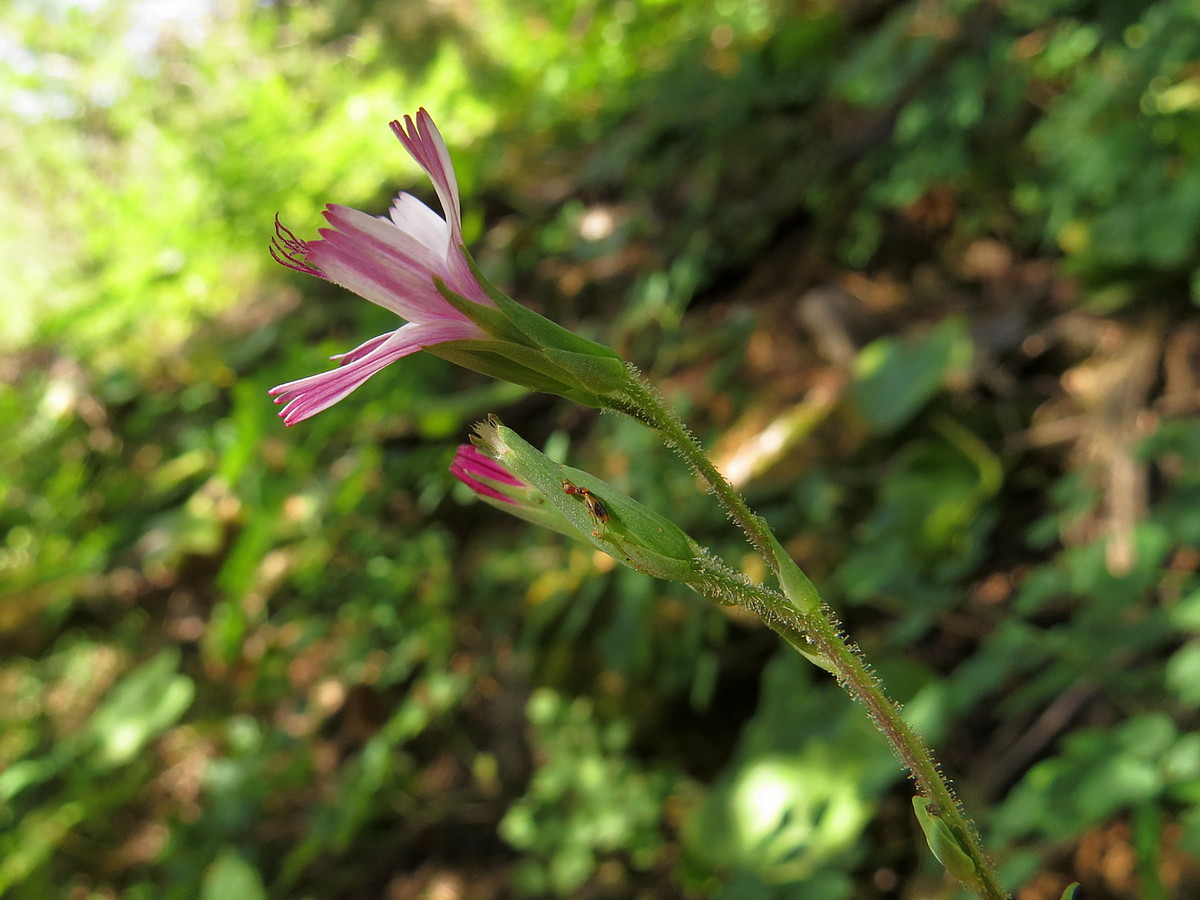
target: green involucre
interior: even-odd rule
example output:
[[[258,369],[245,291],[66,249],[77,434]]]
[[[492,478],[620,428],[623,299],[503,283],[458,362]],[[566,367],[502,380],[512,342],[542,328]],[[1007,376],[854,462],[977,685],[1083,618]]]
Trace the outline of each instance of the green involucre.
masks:
[[[550,506],[554,507],[582,538],[629,567],[664,580],[693,584],[703,572],[697,562],[701,552],[699,546],[672,522],[589,473],[555,463],[494,417],[487,421],[476,426],[477,444],[515,476],[540,492]],[[585,500],[583,492],[567,493],[564,488],[570,485],[589,493],[603,505],[603,516],[599,518]]]

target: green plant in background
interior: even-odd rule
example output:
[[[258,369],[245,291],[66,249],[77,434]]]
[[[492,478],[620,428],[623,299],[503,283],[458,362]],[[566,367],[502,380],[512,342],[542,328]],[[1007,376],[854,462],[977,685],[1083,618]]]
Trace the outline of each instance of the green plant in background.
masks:
[[[760,583],[770,576],[648,430],[626,417],[588,417],[417,353],[283,438],[262,393],[397,322],[390,312],[340,298],[297,304],[298,285],[265,259],[270,218],[311,223],[327,196],[379,211],[400,187],[377,125],[410,101],[441,110],[466,196],[462,231],[489,277],[548,316],[641,362],[840,611],[915,725],[938,745],[969,807],[996,811],[979,822],[1008,888],[1031,900],[1057,900],[1067,882],[1123,900],[1194,895],[1200,839],[1190,745],[1195,727],[1197,490],[1194,373],[1194,4],[1184,2],[798,4],[758,2],[379,4],[227,3],[171,17],[154,0],[15,0],[0,11],[0,256],[6,284],[0,406],[0,855],[7,896],[348,896],[445,892],[501,897],[565,871],[604,896],[884,897],[944,891],[886,747],[825,677],[734,607],[711,605],[598,554],[585,499],[567,494],[587,531],[575,543],[469,510],[471,491],[445,473],[452,443],[491,409],[552,459],[589,468]],[[538,777],[586,744],[638,814],[599,834],[585,820],[605,800]],[[568,719],[535,728],[529,698],[545,690],[595,739],[557,740]],[[510,834],[499,825],[517,807],[556,827]]]
[[[670,796],[673,786],[670,772],[642,771],[628,755],[629,730],[617,722],[599,728],[587,701],[581,697],[569,702],[546,689],[531,696],[527,713],[535,731],[534,750],[546,754],[547,764],[539,769],[525,795],[510,808],[500,826],[504,838],[531,857],[516,871],[517,886],[528,895],[569,895],[578,890],[595,871],[598,858],[620,853],[636,869],[649,869],[663,843],[658,828],[662,803]]]

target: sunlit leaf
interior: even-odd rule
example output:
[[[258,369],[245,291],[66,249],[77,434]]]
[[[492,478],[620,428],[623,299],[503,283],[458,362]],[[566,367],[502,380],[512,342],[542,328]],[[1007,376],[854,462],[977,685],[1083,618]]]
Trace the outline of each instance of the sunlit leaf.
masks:
[[[105,767],[121,765],[133,759],[149,741],[157,737],[178,720],[192,703],[195,691],[192,680],[178,671],[181,656],[176,648],[163,649],[154,658],[119,681],[93,715],[88,724],[88,730],[97,744],[98,764]]]
[[[935,393],[952,370],[965,364],[970,358],[970,345],[962,320],[948,319],[924,336],[908,338],[882,338],[863,348],[856,361],[853,395],[859,410],[872,428],[885,432],[894,430],[908,421]]]
[[[203,881],[200,896],[201,900],[227,900],[232,897],[241,900],[266,900],[268,894],[257,869],[234,848],[224,848],[208,868]]]

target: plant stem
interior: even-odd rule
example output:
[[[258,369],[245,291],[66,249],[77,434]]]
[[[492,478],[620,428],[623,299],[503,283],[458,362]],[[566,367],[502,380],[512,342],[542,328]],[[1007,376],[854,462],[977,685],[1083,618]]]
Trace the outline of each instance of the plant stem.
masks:
[[[902,716],[899,707],[888,696],[858,649],[845,635],[835,614],[823,601],[799,608],[787,597],[759,585],[747,584],[738,591],[763,621],[799,651],[834,673],[841,687],[867,709],[868,714],[916,783],[919,791],[931,804],[931,811],[951,829],[958,843],[974,864],[974,877],[962,883],[986,900],[1007,900],[973,823],[967,816],[928,746]],[[781,565],[774,548],[780,546],[766,522],[749,508],[742,496],[717,469],[699,443],[673,411],[634,373],[626,395],[613,407],[654,428],[668,445],[680,453],[699,477],[710,486],[734,522],[738,524],[778,577]]]

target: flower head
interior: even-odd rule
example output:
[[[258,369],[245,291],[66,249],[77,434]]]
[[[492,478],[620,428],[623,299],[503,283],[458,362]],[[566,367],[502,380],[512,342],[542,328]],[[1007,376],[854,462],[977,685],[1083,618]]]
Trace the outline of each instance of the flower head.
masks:
[[[461,447],[454,461],[462,468],[472,469],[484,488],[494,488],[508,503],[495,502],[494,492],[471,485],[484,500],[513,514],[589,543],[625,565],[658,578],[692,584],[703,576],[698,561],[702,554],[700,547],[673,523],[592,474],[553,461],[495,418],[489,415],[488,420],[475,425],[474,448]],[[511,482],[486,473],[498,471]]]
[[[336,403],[389,363],[424,348],[449,341],[485,339],[489,334],[448,301],[437,282],[464,299],[486,306],[495,305],[472,272],[462,244],[459,190],[445,143],[428,113],[422,108],[415,117],[391,122],[392,131],[432,180],[445,214],[445,219],[409,193],[401,193],[394,202],[389,217],[375,217],[344,206],[329,204],[324,215],[331,227],[320,229],[318,240],[302,241],[276,219],[276,234],[271,247],[272,257],[287,267],[334,282],[406,319],[407,323],[336,357],[339,368],[277,386],[269,392],[284,406],[281,415],[287,425],[295,424]]]
[[[287,425],[302,421],[338,402],[387,365],[421,349],[471,369],[536,390],[550,391],[592,406],[605,406],[604,398],[624,386],[630,374],[614,351],[576,335],[506,297],[481,276],[463,245],[459,190],[446,145],[428,113],[422,108],[415,117],[391,122],[392,131],[432,180],[444,217],[408,193],[398,195],[387,217],[377,217],[333,203],[323,213],[330,227],[320,229],[318,240],[303,241],[276,219],[271,255],[284,266],[334,282],[407,320],[395,330],[372,338],[351,351],[334,356],[340,367],[277,386],[269,392],[283,408],[280,414]]]

